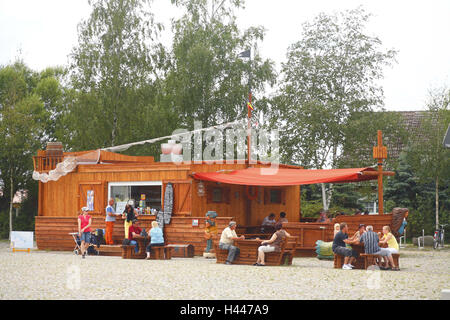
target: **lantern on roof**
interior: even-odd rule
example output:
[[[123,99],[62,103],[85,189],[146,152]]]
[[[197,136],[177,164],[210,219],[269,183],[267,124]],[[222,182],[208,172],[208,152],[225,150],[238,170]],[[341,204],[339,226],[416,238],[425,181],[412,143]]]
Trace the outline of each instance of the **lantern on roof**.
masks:
[[[197,188],[197,193],[199,197],[203,197],[205,194],[205,187],[203,182],[201,180],[199,183],[198,181]]]

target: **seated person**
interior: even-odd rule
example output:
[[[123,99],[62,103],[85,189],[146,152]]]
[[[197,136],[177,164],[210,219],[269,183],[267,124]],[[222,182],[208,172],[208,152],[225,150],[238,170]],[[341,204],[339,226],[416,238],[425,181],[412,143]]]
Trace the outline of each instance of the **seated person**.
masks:
[[[328,222],[329,218],[328,220],[327,212],[322,210],[319,217],[319,218],[315,221],[319,223]]]
[[[275,223],[276,225],[275,215],[274,213],[270,213],[270,215],[264,218],[261,227],[261,232],[263,233],[267,233],[273,231],[274,229]]]
[[[359,242],[360,238],[365,231],[365,226],[364,224],[360,224],[357,231],[355,233],[351,238],[349,238],[350,240],[355,242]]]
[[[397,241],[395,237],[392,235],[391,230],[389,226],[384,226],[382,230],[383,231],[383,235],[382,239],[378,242],[381,244],[387,244],[389,248],[385,248],[388,250],[393,254],[398,254],[399,252],[399,246]]]
[[[278,221],[277,220],[276,224],[281,223],[281,224],[286,222],[287,224],[288,220],[286,217],[286,213],[284,212],[280,212],[280,217]]]
[[[372,254],[381,256],[385,262],[384,268],[381,264],[381,260],[378,264],[382,270],[388,270],[388,260],[391,265],[394,271],[400,270],[395,265],[390,251],[384,248],[380,248],[378,242],[379,244],[379,238],[377,234],[373,231],[373,227],[369,225],[366,229],[366,232],[360,237],[360,242],[364,243],[364,249],[366,254]]]
[[[132,224],[129,228],[128,234],[128,238],[130,241],[130,245],[134,245],[135,247],[135,253],[137,254],[139,251],[139,245],[137,241],[133,239],[143,238],[145,237],[141,236],[142,229],[139,226],[139,222],[137,218],[133,219]]]
[[[334,226],[334,236],[333,234],[334,238],[336,235],[340,230],[340,225],[339,223],[335,223]]]
[[[255,266],[264,266],[265,264],[264,257],[265,259],[265,252],[280,252],[281,250],[280,244],[286,237],[290,237],[290,234],[286,232],[283,228],[281,223],[277,223],[275,226],[276,231],[269,240],[263,241],[262,240],[261,245],[258,249],[258,256]]]
[[[354,242],[348,239],[348,227],[346,223],[340,223],[340,230],[334,238],[332,248],[333,253],[344,256],[344,263],[341,269],[347,270],[351,270],[353,267],[352,262],[356,260],[357,257],[359,257],[359,253],[352,249],[346,247],[346,244],[350,244]]]
[[[163,232],[159,225],[157,221],[152,221],[152,227],[149,234],[150,238],[150,242],[146,248],[146,255],[147,253],[146,260],[150,259],[151,248],[153,247],[164,246],[164,241]]]
[[[246,239],[243,235],[239,237],[237,235],[235,230],[236,228],[236,222],[232,220],[229,224],[229,226],[225,228],[222,232],[221,237],[219,243],[219,248],[223,250],[227,250],[229,252],[226,260],[225,264],[230,265],[235,259],[239,254],[240,251],[238,247],[234,246],[234,240],[242,239]]]

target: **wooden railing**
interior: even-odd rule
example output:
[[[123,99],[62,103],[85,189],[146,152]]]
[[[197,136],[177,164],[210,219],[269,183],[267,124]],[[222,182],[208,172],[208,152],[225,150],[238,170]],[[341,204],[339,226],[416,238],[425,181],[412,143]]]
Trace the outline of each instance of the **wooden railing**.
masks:
[[[62,156],[33,156],[34,168],[34,170],[42,173],[43,172],[47,172],[56,168],[56,165],[60,162],[62,162],[64,157]]]

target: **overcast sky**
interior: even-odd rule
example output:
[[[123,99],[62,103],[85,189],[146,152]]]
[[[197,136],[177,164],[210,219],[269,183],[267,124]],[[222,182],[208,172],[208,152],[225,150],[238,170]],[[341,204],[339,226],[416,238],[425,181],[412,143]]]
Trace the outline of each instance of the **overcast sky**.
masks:
[[[246,9],[237,12],[239,26],[243,28],[262,25],[266,28],[266,37],[260,47],[262,56],[274,60],[278,70],[285,57],[288,46],[300,39],[301,26],[303,22],[313,19],[320,12],[331,13],[342,10],[355,8],[360,5],[374,15],[368,27],[368,33],[380,37],[385,48],[393,48],[399,51],[397,58],[398,63],[385,71],[385,78],[382,83],[385,93],[385,107],[389,110],[424,110],[429,90],[433,88],[450,87],[450,0],[415,1],[391,0],[316,0],[312,1],[288,0],[246,0]],[[0,66],[14,61],[19,55],[32,69],[40,70],[46,67],[66,64],[71,50],[77,43],[77,23],[89,16],[90,10],[87,0],[0,0]],[[170,18],[178,16],[180,11],[172,6],[169,0],[154,0],[155,18],[166,25],[165,41],[170,43]]]

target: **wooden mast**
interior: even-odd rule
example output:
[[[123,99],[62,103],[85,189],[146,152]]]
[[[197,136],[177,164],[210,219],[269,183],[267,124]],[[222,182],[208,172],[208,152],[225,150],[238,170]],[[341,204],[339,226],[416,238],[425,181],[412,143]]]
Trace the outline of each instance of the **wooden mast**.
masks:
[[[249,106],[247,106],[248,112],[248,119],[247,138],[247,157],[248,155],[247,163],[249,166],[251,159],[251,107]],[[250,90],[249,92],[249,103],[251,106],[252,98],[252,94]]]
[[[378,211],[380,215],[384,215],[383,200],[383,164],[382,166],[383,159],[387,159],[387,147],[382,145],[382,131],[378,129],[377,134],[377,141],[378,145],[374,147],[373,148],[373,157],[378,160],[377,161],[378,169],[377,173],[378,177],[378,206],[379,210]]]

